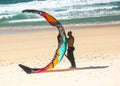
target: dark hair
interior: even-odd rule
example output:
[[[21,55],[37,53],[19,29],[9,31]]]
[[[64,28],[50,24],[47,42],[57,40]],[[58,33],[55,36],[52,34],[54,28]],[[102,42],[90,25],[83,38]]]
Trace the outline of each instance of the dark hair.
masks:
[[[72,31],[70,31],[69,30],[68,35],[71,35],[72,33]]]

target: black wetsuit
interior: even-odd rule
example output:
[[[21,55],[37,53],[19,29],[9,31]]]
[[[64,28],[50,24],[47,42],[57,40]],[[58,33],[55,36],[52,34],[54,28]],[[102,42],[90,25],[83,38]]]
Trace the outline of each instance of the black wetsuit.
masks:
[[[68,53],[67,51],[67,57],[70,62],[72,66],[72,67],[76,67],[75,60],[74,61],[74,56],[73,51],[76,49],[73,47],[68,47],[68,51],[67,49]]]

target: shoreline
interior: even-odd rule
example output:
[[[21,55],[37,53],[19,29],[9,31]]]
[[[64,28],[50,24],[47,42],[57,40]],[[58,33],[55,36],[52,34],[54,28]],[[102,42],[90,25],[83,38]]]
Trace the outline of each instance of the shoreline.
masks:
[[[41,32],[48,31],[55,31],[56,30],[56,27],[52,26],[41,26],[43,27],[39,26],[26,26],[24,27],[0,27],[0,34],[15,34],[19,33],[34,32],[40,32],[43,31]],[[88,24],[77,24],[63,25],[63,26],[65,30],[74,29],[72,28],[77,29],[82,29],[97,28],[111,27],[115,27],[113,26],[118,27],[120,26],[120,22],[114,22],[116,23],[110,22],[112,23],[98,23],[92,24],[94,23]],[[55,29],[53,29],[54,27]]]

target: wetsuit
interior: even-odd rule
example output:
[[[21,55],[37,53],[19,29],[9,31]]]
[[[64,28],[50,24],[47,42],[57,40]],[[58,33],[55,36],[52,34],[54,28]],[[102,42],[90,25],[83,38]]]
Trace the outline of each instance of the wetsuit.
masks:
[[[68,51],[67,49],[68,53],[67,51],[67,57],[70,62],[72,66],[70,67],[76,67],[75,60],[74,61],[74,56],[73,51],[76,49],[73,47],[68,47]]]

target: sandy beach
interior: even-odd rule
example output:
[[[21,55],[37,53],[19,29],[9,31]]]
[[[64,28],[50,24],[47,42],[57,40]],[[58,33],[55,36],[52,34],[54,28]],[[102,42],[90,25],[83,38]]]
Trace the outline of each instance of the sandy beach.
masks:
[[[27,74],[17,65],[19,64],[23,64],[27,66],[35,68],[39,68],[43,67],[49,63],[53,57],[54,54],[57,47],[57,41],[56,37],[58,33],[57,30],[43,31],[28,32],[15,34],[0,34],[0,85],[3,86],[120,86],[120,81],[119,83],[120,77],[120,24],[115,25],[115,24],[102,24],[98,25],[90,25],[84,26],[76,25],[66,26],[65,28],[66,34],[69,30],[73,31],[73,34],[75,38],[75,52],[74,50],[76,65],[77,63],[77,70],[69,70],[70,64],[66,57],[64,56],[63,60],[53,69],[53,71],[47,73],[31,74]]]

